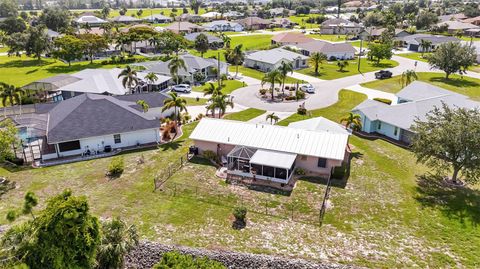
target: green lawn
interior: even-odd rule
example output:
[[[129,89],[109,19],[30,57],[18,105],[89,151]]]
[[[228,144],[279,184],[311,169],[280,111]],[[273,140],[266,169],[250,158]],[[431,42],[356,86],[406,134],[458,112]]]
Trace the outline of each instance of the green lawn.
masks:
[[[4,46],[2,47],[0,47],[0,53],[4,53],[8,51],[8,47]]]
[[[446,89],[452,91],[469,96],[473,99],[480,100],[480,80],[478,79],[467,77],[462,77],[458,75],[451,75],[449,80],[446,80],[443,73],[423,72],[418,72],[417,75],[419,81],[427,82],[432,84]],[[372,82],[363,83],[362,86],[387,92],[396,93],[402,89],[401,80],[401,76],[395,76],[389,79],[370,81]]]
[[[478,247],[480,243],[480,191],[477,185],[460,188],[448,188],[430,178],[423,180],[427,168],[417,164],[413,155],[409,151],[380,140],[364,140],[354,136],[350,138],[352,157],[349,180],[334,180],[329,204],[322,227],[252,212],[258,209],[266,209],[269,214],[280,213],[282,205],[294,208],[293,218],[297,220],[311,216],[318,211],[325,190],[324,182],[305,178],[298,181],[293,193],[289,196],[256,191],[239,186],[228,185],[222,180],[214,176],[215,168],[206,161],[196,158],[181,169],[167,182],[165,190],[152,191],[152,178],[186,153],[192,142],[187,138],[195,124],[184,125],[184,137],[176,142],[162,146],[158,149],[124,154],[126,166],[124,174],[119,179],[109,180],[104,175],[111,158],[107,158],[38,169],[10,170],[0,168],[0,175],[17,182],[17,187],[3,196],[0,202],[0,215],[5,215],[8,210],[22,204],[24,193],[29,190],[34,191],[39,197],[41,206],[47,197],[69,188],[76,194],[86,196],[94,213],[104,218],[120,216],[137,227],[142,239],[149,239],[168,244],[288,256],[374,268],[476,268],[480,262]],[[322,110],[311,111],[317,116],[323,116],[336,121],[366,96],[344,90],[340,92],[340,102]],[[249,208],[246,228],[240,231],[232,229],[232,204],[242,203]],[[142,155],[146,161],[139,165],[137,160]],[[7,224],[6,218],[0,218],[0,224]],[[288,121],[303,119],[299,117]]]
[[[261,71],[249,68],[242,66],[238,66],[238,72],[246,76],[248,76],[260,80],[264,77],[265,73]],[[303,82],[296,79],[288,76],[285,82],[289,84],[293,84],[298,82],[301,83]],[[234,75],[236,71],[236,67],[234,66],[229,66],[229,72],[233,75]]]
[[[316,15],[312,14],[313,15],[297,15],[289,16],[288,19],[295,23],[297,23],[300,27],[303,26],[308,29],[318,28],[319,27],[318,24],[306,23],[306,22],[309,17],[314,18],[319,16],[320,15]]]
[[[301,115],[296,113],[292,115],[285,119],[278,122],[278,125],[284,126],[288,126],[290,123],[315,117],[322,116],[330,119],[338,123],[341,117],[346,114],[354,107],[359,104],[366,99],[365,95],[355,92],[347,90],[341,90],[339,93],[339,101],[330,107],[308,111],[307,115]]]
[[[321,79],[330,80],[353,75],[359,74],[358,69],[358,60],[350,60],[348,65],[341,73],[336,63],[337,62],[326,62],[322,64],[319,68],[319,76],[315,75],[314,69],[310,67],[296,71],[304,74],[320,78]],[[361,58],[361,72],[365,73],[387,68],[391,68],[396,66],[399,64],[395,61],[391,60],[382,60],[378,66],[373,61],[369,61],[365,58]]]
[[[223,118],[225,119],[243,121],[248,121],[261,115],[267,112],[264,110],[257,109],[253,108],[248,108],[248,109],[238,112],[231,113],[224,116]]]
[[[208,100],[205,98],[200,98],[199,97],[198,102],[196,98],[188,97],[181,97],[183,98],[187,101],[187,105],[189,106],[193,106],[206,105],[206,104]]]
[[[412,53],[405,53],[397,54],[397,56],[403,57],[414,60],[418,61],[427,62],[426,56],[430,54],[428,53],[424,53],[424,57],[423,58],[421,53],[414,52]]]
[[[345,35],[341,35],[325,34],[311,34],[307,35],[307,36],[312,38],[324,40],[332,42],[347,41],[345,40],[346,36]]]
[[[222,92],[222,93],[227,94],[229,94],[235,90],[239,88],[247,86],[247,85],[240,81],[236,80],[225,80],[227,81],[223,81]],[[203,92],[205,88],[209,87],[209,83],[207,83],[206,85],[193,87],[192,90],[198,92]],[[218,85],[218,83],[214,83],[215,87],[219,86]]]
[[[92,64],[89,62],[79,62],[73,63],[70,67],[66,64],[58,60],[42,58],[41,61],[23,55],[20,57],[16,57],[0,56],[0,82],[11,84],[18,86],[23,86],[34,81],[48,77],[66,73],[73,73],[89,68],[112,68],[117,67],[122,68],[126,66],[125,64],[121,64],[103,65],[99,63],[103,60],[97,60]]]

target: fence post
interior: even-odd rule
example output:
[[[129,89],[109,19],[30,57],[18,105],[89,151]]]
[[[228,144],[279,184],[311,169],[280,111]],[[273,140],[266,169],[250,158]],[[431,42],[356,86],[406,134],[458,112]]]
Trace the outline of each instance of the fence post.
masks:
[[[294,220],[294,208],[292,205],[291,212],[291,220]]]
[[[267,201],[266,199],[265,202],[265,214],[268,215]]]
[[[154,186],[154,190],[153,191],[155,192],[157,187],[156,186],[156,178],[154,175],[153,180]]]
[[[176,196],[176,183],[174,183],[174,195],[172,196]]]
[[[180,159],[180,167],[183,167],[183,156],[181,156]]]

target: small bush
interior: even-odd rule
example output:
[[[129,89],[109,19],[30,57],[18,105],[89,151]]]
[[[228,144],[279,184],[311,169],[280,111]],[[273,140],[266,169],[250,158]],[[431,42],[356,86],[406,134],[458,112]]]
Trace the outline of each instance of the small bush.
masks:
[[[390,99],[380,98],[374,98],[373,100],[384,103],[388,105],[391,105],[392,101]]]
[[[259,92],[261,95],[265,95],[267,91],[266,89],[260,89]]]
[[[239,206],[241,207],[235,207],[233,210],[233,214],[235,218],[236,222],[237,221],[245,222],[246,220],[247,209],[243,206]]]
[[[303,107],[299,107],[297,110],[297,113],[300,115],[306,115],[307,113],[307,109]]]
[[[296,97],[294,96],[289,96],[285,97],[285,99],[290,101],[291,100],[296,100]]]
[[[109,165],[108,170],[108,174],[111,176],[117,176],[121,175],[124,171],[124,161],[123,157],[116,157],[114,158],[113,158]]]
[[[329,59],[329,61],[337,61],[337,57],[333,56],[332,55]]]
[[[191,255],[185,255],[175,251],[173,252],[168,252],[164,254],[161,259],[157,264],[153,266],[153,269],[171,269],[175,268],[190,269],[226,269],[227,267],[221,263],[210,259],[205,257],[200,258],[196,258]]]
[[[301,168],[302,167],[297,167],[295,170],[295,174],[298,175],[305,175],[306,173],[305,169]]]
[[[305,94],[304,92],[299,90],[300,91],[297,91],[296,95],[297,99],[305,99]]]
[[[332,174],[332,178],[337,179],[343,179],[347,171],[347,165],[343,164],[341,165],[343,166],[334,167],[333,173]]]
[[[217,162],[218,161],[218,157],[216,153],[212,151],[208,150],[207,150],[202,153],[204,154],[202,154],[204,158]]]

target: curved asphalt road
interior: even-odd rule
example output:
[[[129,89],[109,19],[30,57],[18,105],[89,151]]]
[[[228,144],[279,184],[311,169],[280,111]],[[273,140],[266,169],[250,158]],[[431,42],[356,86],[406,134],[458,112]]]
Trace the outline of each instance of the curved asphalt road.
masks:
[[[234,96],[234,102],[243,106],[272,111],[295,112],[301,103],[305,103],[305,107],[310,110],[330,106],[338,101],[338,92],[342,89],[355,85],[375,80],[374,72],[368,73],[355,75],[337,79],[311,83],[316,89],[316,93],[311,95],[305,100],[299,102],[281,103],[274,103],[260,99],[256,95],[261,86],[258,84],[253,84],[236,90],[230,95]],[[418,72],[438,72],[443,73],[443,71],[435,70],[430,69],[429,63],[418,61],[415,69],[415,61],[407,58],[397,56],[393,56],[392,60],[396,61],[400,64],[396,67],[387,69],[395,75],[400,75],[405,71],[409,69],[414,69]],[[480,73],[470,72],[464,76],[474,77],[480,79]]]

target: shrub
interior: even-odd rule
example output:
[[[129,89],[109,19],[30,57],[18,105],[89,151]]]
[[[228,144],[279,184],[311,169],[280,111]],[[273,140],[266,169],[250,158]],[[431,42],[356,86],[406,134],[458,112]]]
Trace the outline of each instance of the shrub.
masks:
[[[302,167],[297,167],[295,170],[295,174],[298,175],[305,175],[306,173],[305,169],[301,168]]]
[[[380,98],[373,98],[373,100],[384,103],[388,105],[391,105],[392,101],[390,99]]]
[[[261,95],[265,95],[267,91],[266,89],[260,89],[259,92]]]
[[[226,269],[227,267],[221,263],[210,259],[205,257],[201,258],[196,258],[191,255],[185,255],[175,251],[173,252],[168,252],[162,255],[161,260],[155,265],[154,265],[153,269],[168,269],[172,268],[193,269]]]
[[[304,92],[299,90],[299,91],[296,92],[296,95],[297,99],[305,99],[305,94]]]
[[[235,221],[241,222],[245,223],[246,219],[247,209],[243,206],[238,206],[240,207],[235,207],[233,210],[233,214],[235,218]]]
[[[343,179],[346,173],[347,169],[347,165],[343,164],[340,166],[334,167],[333,173],[332,174],[332,178],[337,179]]]
[[[111,176],[117,176],[121,175],[124,171],[124,161],[123,157],[116,157],[114,158],[113,158],[109,165],[108,170],[108,174]]]
[[[297,110],[297,113],[300,115],[306,115],[307,113],[307,109],[303,107],[299,107]]]
[[[296,97],[294,96],[288,96],[284,98],[289,101],[292,100],[296,100]]]
[[[331,56],[329,59],[329,61],[337,61],[337,58],[335,56]]]
[[[208,150],[207,150],[202,153],[204,154],[202,154],[204,158],[217,162],[218,158],[217,154],[215,152]]]

